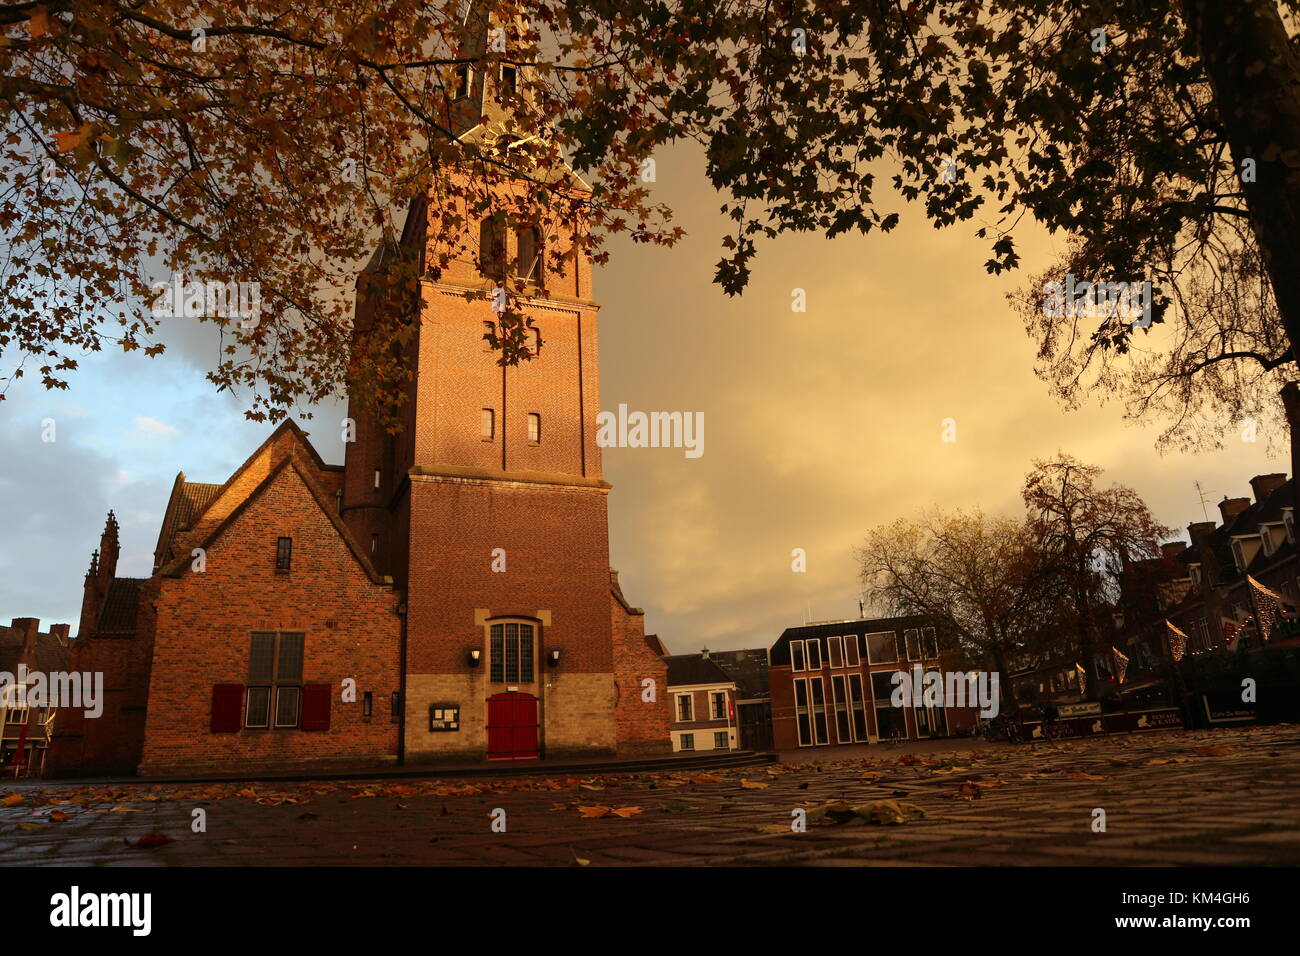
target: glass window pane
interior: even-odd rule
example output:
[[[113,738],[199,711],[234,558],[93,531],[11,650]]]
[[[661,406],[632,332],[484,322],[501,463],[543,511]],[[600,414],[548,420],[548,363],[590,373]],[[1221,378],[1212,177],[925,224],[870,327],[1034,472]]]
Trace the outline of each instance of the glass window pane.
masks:
[[[247,703],[245,727],[268,727],[271,687],[249,687],[247,691]]]
[[[252,634],[250,655],[249,676],[249,682],[270,682],[274,679],[275,641],[275,634],[271,632],[256,632]]]
[[[531,683],[534,679],[533,640],[534,628],[530,625],[519,625],[519,660],[520,682],[525,683]]]
[[[805,668],[805,656],[804,651],[805,647],[803,641],[792,641],[790,645],[792,666],[792,671],[803,671]]]
[[[495,624],[490,627],[490,682],[499,683],[504,682],[504,662],[503,639],[504,627],[500,624]]]
[[[293,686],[283,686],[277,688],[276,701],[276,727],[294,727],[298,725],[300,688]]]
[[[281,633],[279,638],[280,642],[276,682],[297,682],[301,680],[303,659],[303,633]]]
[[[517,683],[519,679],[519,624],[507,623],[505,627],[505,680],[507,684]]]
[[[884,632],[867,635],[868,657],[870,663],[890,663],[898,660],[898,652],[894,632]]]

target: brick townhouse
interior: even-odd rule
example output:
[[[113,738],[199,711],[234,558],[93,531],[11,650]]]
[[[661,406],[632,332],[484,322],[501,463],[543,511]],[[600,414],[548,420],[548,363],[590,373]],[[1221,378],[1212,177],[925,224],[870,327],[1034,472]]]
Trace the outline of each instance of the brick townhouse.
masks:
[[[902,707],[893,707],[894,674],[901,670],[911,674],[915,666],[944,678],[955,667],[950,655],[940,652],[935,629],[924,617],[894,618],[816,623],[786,629],[770,649],[770,685],[774,747],[778,750],[954,736],[965,732],[974,724],[976,708],[947,700],[940,706],[916,706],[909,697]]]
[[[118,698],[112,714],[69,728],[64,772],[138,768],[140,773],[407,761],[522,760],[573,755],[662,752],[669,747],[670,702],[664,693],[668,668],[644,636],[644,613],[628,601],[609,566],[607,496],[595,426],[599,409],[598,306],[592,298],[592,261],[575,246],[576,223],[553,235],[466,215],[464,240],[469,250],[419,282],[419,325],[403,356],[410,372],[403,430],[395,435],[353,395],[349,402],[350,434],[343,466],[325,464],[297,424],[285,423],[223,484],[194,483],[179,475],[164,517],[152,576],[137,580],[116,577],[117,530],[107,533],[88,578],[81,628],[72,656],[112,672]],[[490,299],[467,299],[468,293],[489,292],[508,275],[524,289],[522,309],[538,331],[532,360],[504,368],[484,338],[495,319]],[[438,263],[428,236],[429,203],[412,201],[398,250],[381,248],[358,281],[356,335],[364,336],[385,306],[369,290],[399,254]],[[498,78],[470,71],[451,111],[462,137],[496,134],[510,122],[491,99]],[[570,256],[567,272],[543,277],[551,242]],[[586,188],[575,176],[566,188]]]
[[[672,655],[664,658],[667,665],[669,695],[672,702],[673,721],[670,725],[673,751],[737,750],[738,744],[734,696],[737,685],[706,649],[698,654]]]
[[[39,619],[15,618],[8,627],[0,625],[0,673],[5,674],[5,686],[0,689],[0,777],[39,776],[44,771],[49,745],[59,712],[49,700],[40,706],[26,696],[26,689],[35,685],[30,675],[34,672],[43,676],[45,685],[49,686],[51,676],[68,671],[70,624],[52,624],[47,632],[41,632]],[[23,666],[29,676],[24,686],[18,683]]]

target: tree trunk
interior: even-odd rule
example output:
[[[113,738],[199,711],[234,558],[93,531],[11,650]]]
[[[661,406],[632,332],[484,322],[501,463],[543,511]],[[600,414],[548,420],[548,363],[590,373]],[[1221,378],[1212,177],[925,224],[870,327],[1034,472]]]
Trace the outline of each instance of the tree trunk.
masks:
[[[1255,160],[1255,181],[1242,183],[1252,224],[1294,355],[1300,357],[1300,284],[1294,280],[1300,273],[1300,66],[1292,52],[1274,0],[1183,0],[1184,19],[1201,55],[1239,176],[1245,159]]]

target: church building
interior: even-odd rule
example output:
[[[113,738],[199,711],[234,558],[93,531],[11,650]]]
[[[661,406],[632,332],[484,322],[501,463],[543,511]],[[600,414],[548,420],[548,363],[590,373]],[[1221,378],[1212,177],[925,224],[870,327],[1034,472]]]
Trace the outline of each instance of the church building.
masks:
[[[568,234],[507,226],[495,219],[466,224],[467,254],[420,278],[418,326],[404,356],[410,372],[403,430],[391,435],[375,412],[350,395],[343,466],[324,463],[299,425],[285,421],[224,483],[199,483],[179,474],[166,509],[149,578],[117,578],[118,528],[111,515],[86,579],[80,632],[72,647],[72,669],[105,671],[108,704],[99,720],[75,715],[62,723],[48,765],[52,772],[166,774],[436,761],[516,760],[668,752],[670,715],[665,664],[644,635],[643,612],[627,601],[609,564],[607,497],[595,427],[599,410],[598,307],[592,297],[592,264]],[[520,307],[538,333],[532,359],[507,367],[486,340],[502,270],[522,292]],[[455,94],[460,136],[477,136],[502,122],[492,86],[515,79],[467,69]],[[430,197],[412,202],[397,253],[428,260]],[[358,292],[356,329],[362,334],[384,305],[368,293],[364,273]],[[571,253],[567,269],[540,282],[550,242]],[[366,270],[383,271],[395,250],[381,249]]]

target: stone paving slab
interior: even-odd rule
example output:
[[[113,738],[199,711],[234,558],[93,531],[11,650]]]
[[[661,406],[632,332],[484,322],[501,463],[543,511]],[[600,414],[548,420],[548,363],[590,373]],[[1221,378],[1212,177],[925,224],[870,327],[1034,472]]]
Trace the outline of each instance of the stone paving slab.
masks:
[[[971,865],[1295,865],[1300,862],[1300,726],[1202,731],[1166,731],[1072,741],[972,746],[917,752],[865,747],[847,759],[829,749],[800,755],[800,762],[712,771],[652,772],[555,777],[351,780],[199,785],[26,783],[20,787],[0,786],[0,866],[182,866],[421,865],[428,866]],[[792,811],[839,801],[859,807],[888,799],[916,805],[925,815],[897,825],[809,824],[805,833],[791,831]],[[131,849],[127,844],[160,832],[173,841],[150,849]],[[582,817],[579,806],[626,809],[627,816]],[[1106,832],[1092,830],[1096,808],[1106,811]],[[206,813],[206,832],[193,832],[194,810]],[[505,833],[492,830],[495,810],[505,811]]]

